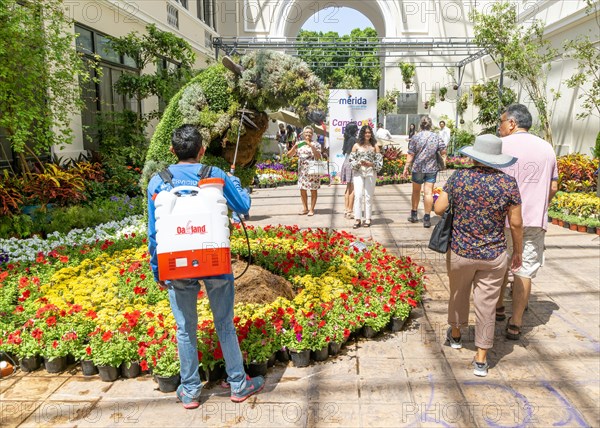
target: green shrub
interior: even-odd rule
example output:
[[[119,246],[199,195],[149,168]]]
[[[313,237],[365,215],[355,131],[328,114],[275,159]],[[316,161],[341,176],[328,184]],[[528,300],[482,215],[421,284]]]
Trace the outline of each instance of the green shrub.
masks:
[[[132,198],[126,195],[94,201],[91,205],[80,205],[65,207],[56,207],[44,212],[35,212],[30,215],[18,215],[11,217],[0,217],[0,238],[8,238],[12,237],[27,238],[37,234],[44,236],[54,232],[67,233],[75,228],[82,229],[113,221],[121,220],[132,215],[144,214],[145,198],[140,196]]]
[[[471,132],[467,130],[463,129],[456,129],[453,137],[453,141],[451,143],[452,151],[451,149],[451,154],[456,154],[460,148],[474,144],[475,139],[475,135]]]
[[[578,153],[568,155],[559,157],[557,160],[559,173],[559,190],[570,192],[592,192],[596,190],[597,180],[594,174],[598,167],[599,163],[599,159],[593,159],[586,155]]]

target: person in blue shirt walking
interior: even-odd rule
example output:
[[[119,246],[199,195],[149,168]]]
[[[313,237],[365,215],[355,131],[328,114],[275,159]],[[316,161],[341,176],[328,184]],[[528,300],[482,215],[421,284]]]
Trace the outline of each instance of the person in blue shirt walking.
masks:
[[[147,188],[148,204],[148,245],[154,278],[161,289],[167,289],[171,307],[177,326],[178,351],[181,368],[181,384],[177,390],[177,396],[187,410],[199,407],[200,401],[201,384],[197,348],[197,327],[198,323],[197,298],[200,288],[199,279],[195,278],[166,281],[159,280],[155,219],[154,197],[163,190],[171,190],[171,184],[165,183],[159,175],[155,175],[150,181]],[[225,361],[226,370],[231,388],[231,401],[241,402],[264,387],[264,378],[260,376],[251,378],[246,375],[236,332],[233,322],[234,310],[234,281],[233,274],[201,278],[204,283],[212,312],[215,326]],[[191,125],[184,125],[173,131],[171,151],[178,159],[178,163],[169,166],[173,186],[195,186],[199,178],[198,174],[205,166],[199,162],[205,151],[202,142],[202,138],[197,128]],[[209,177],[222,179],[224,183],[223,193],[230,209],[238,213],[247,215],[250,208],[250,199],[248,194],[242,187],[238,178],[226,173],[219,168],[211,167]]]

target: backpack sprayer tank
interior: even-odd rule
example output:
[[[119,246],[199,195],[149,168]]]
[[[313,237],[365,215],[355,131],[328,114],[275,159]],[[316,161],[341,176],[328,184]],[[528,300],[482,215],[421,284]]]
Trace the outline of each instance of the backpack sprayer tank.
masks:
[[[232,273],[231,265],[228,210],[223,193],[224,180],[218,178],[209,178],[200,181],[197,186],[180,186],[168,191],[159,192],[155,200],[156,234],[159,280],[166,280],[198,278]]]

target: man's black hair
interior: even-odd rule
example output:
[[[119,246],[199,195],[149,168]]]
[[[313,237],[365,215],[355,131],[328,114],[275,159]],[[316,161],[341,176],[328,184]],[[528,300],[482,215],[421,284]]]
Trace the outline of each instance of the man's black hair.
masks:
[[[507,119],[513,119],[519,128],[522,128],[528,130],[532,127],[532,116],[527,107],[521,104],[515,103],[510,105],[506,108],[504,112],[506,115]]]
[[[200,133],[196,127],[187,123],[178,128],[173,131],[171,144],[178,159],[181,160],[196,158],[202,146],[202,138]]]

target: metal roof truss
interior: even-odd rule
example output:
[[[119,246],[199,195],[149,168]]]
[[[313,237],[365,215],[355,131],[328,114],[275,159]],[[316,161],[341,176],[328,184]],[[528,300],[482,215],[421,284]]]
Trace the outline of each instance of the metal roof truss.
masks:
[[[238,37],[226,38],[220,37],[213,40],[216,56],[222,51],[227,55],[238,54],[242,55],[251,50],[267,49],[280,51],[298,57],[298,52],[315,49],[327,57],[336,56],[348,56],[366,53],[371,54],[375,51],[375,57],[383,60],[385,67],[396,67],[398,62],[389,59],[411,59],[411,63],[418,67],[462,67],[471,62],[486,55],[486,51],[478,47],[471,38],[423,38],[417,39],[383,38],[347,41],[333,40],[329,38],[319,38],[308,41],[301,41],[296,38],[276,38]],[[346,62],[330,61],[327,66],[334,68],[343,67]],[[360,68],[381,67],[381,62],[372,65],[362,64]],[[308,66],[318,66],[323,67],[323,62],[315,61]],[[463,59],[454,59],[459,56]]]

